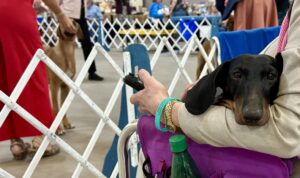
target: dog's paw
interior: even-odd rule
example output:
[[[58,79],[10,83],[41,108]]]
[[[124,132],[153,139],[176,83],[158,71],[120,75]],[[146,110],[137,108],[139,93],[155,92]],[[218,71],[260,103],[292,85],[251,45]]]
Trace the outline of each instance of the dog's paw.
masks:
[[[69,123],[70,124],[64,124],[64,129],[70,130],[68,129],[74,129],[75,127],[75,126]]]

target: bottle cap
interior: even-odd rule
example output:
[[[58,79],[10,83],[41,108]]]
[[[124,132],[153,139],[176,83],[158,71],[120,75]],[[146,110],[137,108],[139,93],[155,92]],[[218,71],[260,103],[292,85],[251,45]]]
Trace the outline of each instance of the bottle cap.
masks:
[[[171,146],[171,151],[177,153],[177,152],[181,152],[187,149],[187,143],[184,135],[180,134],[172,136],[169,138],[170,148]]]

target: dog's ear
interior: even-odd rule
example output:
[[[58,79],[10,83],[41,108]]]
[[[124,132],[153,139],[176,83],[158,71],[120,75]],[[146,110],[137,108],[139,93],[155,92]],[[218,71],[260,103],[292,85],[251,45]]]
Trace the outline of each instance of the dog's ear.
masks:
[[[77,22],[73,21],[73,24],[76,26],[77,30],[77,34],[76,34],[78,38],[78,39],[83,40],[84,38],[83,32],[81,28],[80,27],[80,26]]]
[[[278,74],[279,78],[283,70],[283,59],[281,53],[278,53],[275,57],[275,61],[276,67]]]
[[[219,66],[211,73],[205,76],[196,83],[196,84],[192,89],[188,91],[185,101],[185,106],[190,113],[196,115],[200,114],[206,111],[210,105],[214,103],[217,87],[219,87],[224,88],[226,84],[228,72],[230,61],[224,63]]]
[[[57,29],[57,37],[59,38],[63,38],[62,30],[61,29],[60,24]]]
[[[280,77],[282,73],[283,69],[283,59],[281,53],[278,53],[275,57],[274,62],[275,60],[275,64],[277,71],[278,75],[278,79],[275,85],[272,87],[270,95],[270,104],[273,104],[273,102],[277,97],[277,95],[279,88]]]

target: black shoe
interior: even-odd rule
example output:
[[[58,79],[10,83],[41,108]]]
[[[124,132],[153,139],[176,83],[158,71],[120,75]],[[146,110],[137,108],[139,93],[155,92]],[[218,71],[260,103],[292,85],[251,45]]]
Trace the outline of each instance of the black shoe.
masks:
[[[179,51],[180,49],[176,46],[174,47],[173,48],[174,51]]]
[[[89,73],[88,79],[91,80],[96,81],[100,81],[104,80],[104,78],[100,76],[95,73],[91,73],[90,75]]]

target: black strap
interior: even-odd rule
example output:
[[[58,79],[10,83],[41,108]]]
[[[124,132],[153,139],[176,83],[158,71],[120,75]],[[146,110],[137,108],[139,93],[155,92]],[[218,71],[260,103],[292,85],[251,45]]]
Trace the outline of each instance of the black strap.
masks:
[[[162,168],[161,172],[159,172],[154,176],[156,177],[152,176],[151,161],[149,157],[147,157],[142,166],[143,173],[146,178],[156,178],[154,177],[163,178],[171,178],[171,167],[166,167],[166,165],[164,164],[163,168]],[[164,162],[166,161],[162,161],[162,162],[166,163]]]
[[[154,178],[152,175],[151,166],[150,162],[150,158],[149,157],[147,158],[146,159],[143,164],[142,169],[145,177],[148,178]],[[149,169],[149,173],[148,171]]]

